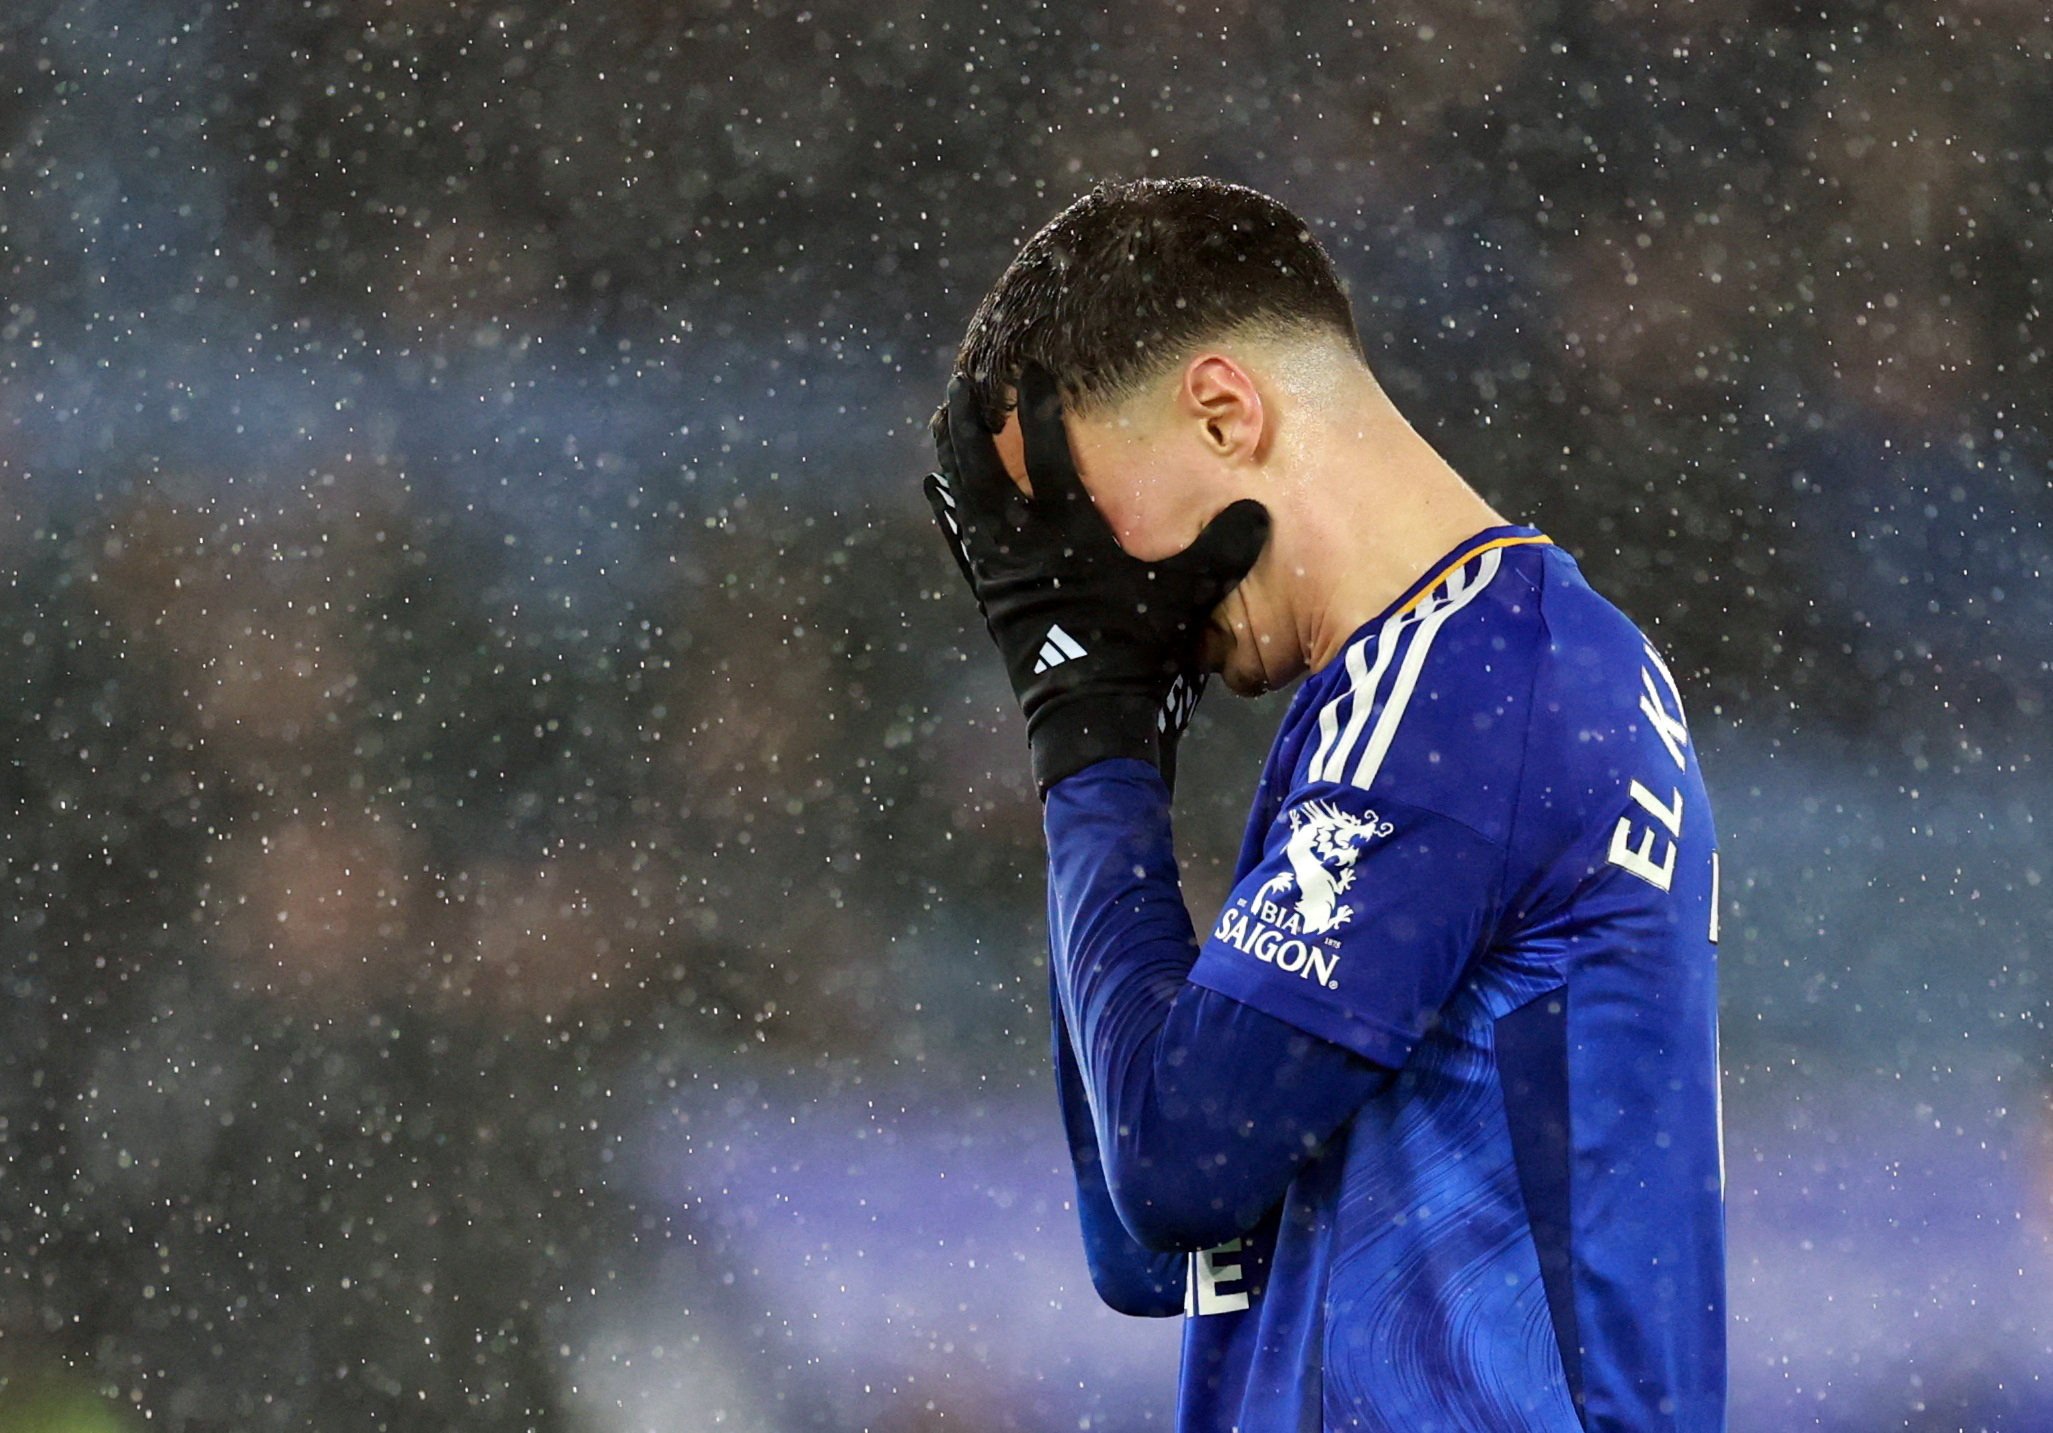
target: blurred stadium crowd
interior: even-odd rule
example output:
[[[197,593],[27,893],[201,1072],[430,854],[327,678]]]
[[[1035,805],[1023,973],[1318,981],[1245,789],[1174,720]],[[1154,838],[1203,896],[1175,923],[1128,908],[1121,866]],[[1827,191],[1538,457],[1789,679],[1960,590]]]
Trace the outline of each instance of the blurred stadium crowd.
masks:
[[[1667,645],[1739,860],[1728,868],[1726,1065],[1735,1246],[1735,1426],[1833,1429],[2048,1427],[2053,1372],[2038,800],[2053,652],[2045,311],[2053,251],[2053,22],[2034,0],[809,7],[653,0],[14,0],[0,18],[0,647],[7,795],[0,916],[0,1427],[622,1429],[1160,1426],[1174,1352],[1108,1332],[1086,1302],[1045,1105],[1037,809],[995,667],[917,496],[927,418],[962,323],[1017,242],[1095,176],[1211,172],[1274,192],[1308,215],[1350,279],[1372,364],[1414,419],[1503,511],[1539,523]],[[1216,900],[1275,707],[1213,695],[1180,791],[1194,905]],[[1036,1293],[973,1338],[979,1307],[943,1293],[988,1249]],[[818,1293],[905,1261],[827,1337]],[[929,1231],[917,1221],[941,1168],[980,1191]],[[823,1225],[806,1201],[887,1197],[903,1207]]]

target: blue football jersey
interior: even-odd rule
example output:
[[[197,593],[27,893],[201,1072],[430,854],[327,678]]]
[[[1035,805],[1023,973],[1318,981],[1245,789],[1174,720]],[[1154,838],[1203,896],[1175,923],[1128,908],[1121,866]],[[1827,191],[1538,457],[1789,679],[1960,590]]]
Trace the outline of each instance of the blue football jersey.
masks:
[[[1297,694],[1265,766],[1229,901],[1208,933],[1189,980],[1399,1072],[1295,1179],[1278,1209],[1243,1237],[1191,1258],[1178,1426],[1190,1433],[1302,1433],[1312,1429],[1530,1433],[1722,1429],[1724,1414],[1723,1206],[1716,1021],[1717,853],[1712,818],[1675,683],[1660,655],[1625,616],[1590,588],[1571,558],[1530,527],[1478,533],[1356,634]]]

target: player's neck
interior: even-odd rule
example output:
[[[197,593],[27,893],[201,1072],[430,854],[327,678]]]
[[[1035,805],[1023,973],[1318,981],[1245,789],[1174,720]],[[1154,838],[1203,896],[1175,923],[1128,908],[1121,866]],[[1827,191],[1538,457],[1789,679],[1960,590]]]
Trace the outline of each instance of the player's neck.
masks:
[[[1356,425],[1323,495],[1319,540],[1303,569],[1300,639],[1311,671],[1324,668],[1358,629],[1385,611],[1454,547],[1481,530],[1506,523],[1395,411],[1382,404],[1382,413],[1369,413]]]

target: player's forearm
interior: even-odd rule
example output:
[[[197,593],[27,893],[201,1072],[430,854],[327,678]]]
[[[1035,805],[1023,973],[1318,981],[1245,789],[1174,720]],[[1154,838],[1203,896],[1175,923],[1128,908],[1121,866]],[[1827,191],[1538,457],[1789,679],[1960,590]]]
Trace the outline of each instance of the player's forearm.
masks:
[[[1168,792],[1155,772],[1138,762],[1106,762],[1057,785],[1049,795],[1050,918],[1056,981],[1089,1093],[1110,1196],[1125,1226],[1143,1246],[1160,1249],[1208,1248],[1249,1228],[1279,1200],[1293,1175],[1385,1077],[1376,1066],[1227,997],[1186,982],[1198,946],[1180,894],[1169,826]]]
[[[1101,1126],[1114,1070],[1153,1045],[1172,999],[1182,989],[1197,952],[1197,942],[1183,901],[1170,836],[1168,791],[1155,769],[1135,759],[1103,761],[1053,787],[1043,815],[1049,855],[1049,915],[1054,979]]]
[[[1078,1193],[1078,1211],[1086,1258],[1093,1285],[1102,1301],[1119,1313],[1141,1317],[1167,1317],[1182,1312],[1187,1260],[1180,1254],[1148,1250],[1136,1242],[1120,1217],[1111,1198],[1087,1096],[1058,999],[1053,1008],[1053,1058],[1063,1121]]]

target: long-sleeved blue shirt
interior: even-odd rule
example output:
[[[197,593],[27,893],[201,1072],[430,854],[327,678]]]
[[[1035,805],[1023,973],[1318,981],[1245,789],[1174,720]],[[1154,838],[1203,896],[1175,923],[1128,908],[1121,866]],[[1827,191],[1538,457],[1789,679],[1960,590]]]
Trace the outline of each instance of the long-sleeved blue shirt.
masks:
[[[1186,1261],[1174,1252],[1209,1248],[1246,1230],[1277,1204],[1290,1180],[1388,1074],[1352,1052],[1187,980],[1199,948],[1175,875],[1168,791],[1156,769],[1137,760],[1102,762],[1053,788],[1047,809],[1052,929],[1070,960],[1051,960],[1055,1022],[1054,1058],[1079,1185],[1080,1211],[1094,1283],[1108,1303],[1126,1313],[1168,1315],[1182,1310]],[[1074,1042],[1064,1010],[1085,1012]],[[1078,1051],[1092,1074],[1086,1085]]]
[[[1046,805],[1056,1062],[1093,1279],[1108,1303],[1132,1313],[1188,1312],[1178,1426],[1186,1433],[1301,1433],[1301,1429],[1708,1430],[1723,1428],[1722,1203],[1715,1050],[1716,855],[1707,802],[1672,677],[1632,624],[1588,588],[1572,561],[1529,528],[1500,528],[1458,546],[1306,682],[1280,730],[1256,798],[1232,896],[1201,944],[1183,907],[1171,843],[1166,789],[1145,763],[1106,761],[1055,785]]]

